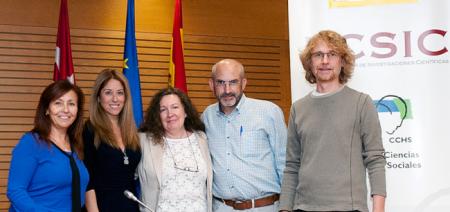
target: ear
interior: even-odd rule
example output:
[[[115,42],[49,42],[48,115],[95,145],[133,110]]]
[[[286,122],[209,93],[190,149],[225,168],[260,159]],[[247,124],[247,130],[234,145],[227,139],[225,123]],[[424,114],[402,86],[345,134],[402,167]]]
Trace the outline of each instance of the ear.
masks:
[[[243,78],[242,81],[242,90],[244,91],[247,83],[247,79],[245,78]]]
[[[346,64],[346,61],[341,57],[340,61],[342,69],[343,69]]]
[[[209,85],[210,89],[214,94],[214,81],[211,77],[209,80]]]

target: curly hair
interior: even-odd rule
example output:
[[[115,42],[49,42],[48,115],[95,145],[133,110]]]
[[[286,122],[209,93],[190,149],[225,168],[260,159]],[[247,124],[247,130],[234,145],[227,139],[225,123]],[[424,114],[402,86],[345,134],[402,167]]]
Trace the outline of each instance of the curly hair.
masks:
[[[320,41],[324,42],[341,56],[342,66],[343,66],[339,75],[339,82],[342,84],[346,84],[351,77],[354,69],[355,57],[353,52],[348,46],[345,38],[336,32],[329,30],[321,31],[315,35],[308,41],[307,45],[300,55],[301,62],[305,71],[305,79],[312,84],[316,83],[317,80],[313,73],[312,61],[311,58],[313,49],[317,46]]]
[[[164,141],[163,138],[165,134],[165,130],[162,123],[160,116],[160,103],[163,97],[169,95],[174,95],[178,96],[186,114],[187,115],[184,121],[184,127],[187,131],[192,132],[197,131],[201,131],[205,132],[205,125],[201,120],[198,112],[187,95],[179,89],[171,87],[168,87],[157,92],[151,101],[146,112],[146,116],[143,124],[141,125],[140,132],[144,132],[153,137],[153,143],[164,145]]]

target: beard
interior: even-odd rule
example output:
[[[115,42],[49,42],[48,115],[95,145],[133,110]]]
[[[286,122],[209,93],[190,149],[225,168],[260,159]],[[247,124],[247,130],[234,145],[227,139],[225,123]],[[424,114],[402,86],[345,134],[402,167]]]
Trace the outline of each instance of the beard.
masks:
[[[325,75],[320,75],[319,73],[317,77],[316,75],[317,81],[327,82],[325,81],[333,81],[337,78],[335,74]]]
[[[318,71],[314,73],[314,75],[316,79],[317,82],[327,82],[334,81],[339,78],[340,71],[332,70],[334,71],[328,72],[330,73],[325,73]]]
[[[237,106],[239,102],[242,97],[243,93],[224,93],[220,95],[218,99],[220,103],[221,107],[233,107],[233,108]]]

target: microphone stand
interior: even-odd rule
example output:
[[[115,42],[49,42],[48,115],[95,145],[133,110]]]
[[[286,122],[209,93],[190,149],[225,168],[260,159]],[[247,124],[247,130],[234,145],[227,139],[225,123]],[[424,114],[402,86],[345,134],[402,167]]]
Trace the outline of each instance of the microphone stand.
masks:
[[[127,198],[136,202],[145,208],[152,212],[155,212],[152,209],[142,202],[131,192],[127,190],[126,191],[125,189],[124,194]]]

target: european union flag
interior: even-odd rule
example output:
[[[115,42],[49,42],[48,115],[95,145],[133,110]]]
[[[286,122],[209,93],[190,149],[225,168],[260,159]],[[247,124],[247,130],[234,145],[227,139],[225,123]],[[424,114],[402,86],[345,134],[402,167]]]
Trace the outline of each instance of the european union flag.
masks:
[[[135,30],[134,0],[128,0],[127,13],[127,19],[125,40],[124,55],[124,61],[123,74],[127,77],[129,84],[133,106],[133,110],[135,122],[138,127],[139,127],[143,119],[140,80],[136,43]]]

